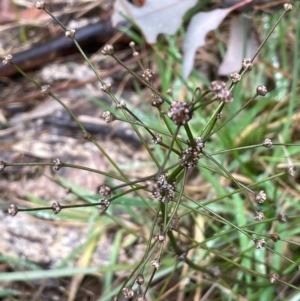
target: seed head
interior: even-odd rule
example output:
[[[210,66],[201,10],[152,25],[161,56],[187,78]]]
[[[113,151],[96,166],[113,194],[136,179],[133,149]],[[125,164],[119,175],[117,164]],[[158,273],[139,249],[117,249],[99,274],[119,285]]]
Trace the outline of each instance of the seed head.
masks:
[[[278,233],[272,233],[274,234],[270,234],[270,237],[274,242],[278,242],[276,241],[280,240],[280,237]]]
[[[255,245],[257,249],[259,249],[265,247],[265,240],[263,239],[259,239],[255,240]]]
[[[213,92],[218,92],[225,88],[226,88],[226,83],[222,81],[213,81],[212,83],[211,81],[210,90]]]
[[[117,105],[117,108],[120,109],[125,109],[126,108],[126,104],[124,100],[120,101]]]
[[[236,83],[240,81],[241,79],[241,75],[239,73],[235,72],[236,73],[232,73],[230,76],[233,83]]]
[[[158,234],[156,237],[158,241],[162,243],[165,242],[165,236],[161,234]]]
[[[203,148],[204,148],[205,144],[202,138],[200,137],[196,137],[195,140],[195,146],[191,146],[183,150],[181,154],[181,158],[183,161],[182,166],[183,166],[188,169],[189,169],[197,165],[201,153]]]
[[[43,1],[38,1],[35,5],[36,8],[39,9],[45,9],[45,2]]]
[[[107,93],[110,93],[111,91],[111,84],[109,81],[108,83],[104,83],[101,87],[101,91],[102,90]]]
[[[155,94],[152,95],[152,100],[151,105],[154,107],[160,107],[164,102],[164,100],[162,98]]]
[[[256,221],[260,221],[264,219],[264,213],[262,212],[256,212],[258,213],[254,216],[254,220]]]
[[[271,139],[267,138],[266,138],[262,144],[263,146],[267,148],[271,148],[273,144]]]
[[[187,123],[192,117],[192,114],[191,105],[188,104],[180,101],[173,101],[168,111],[168,115],[173,122],[177,125],[183,125]]]
[[[242,65],[245,70],[250,71],[253,67],[253,63],[252,63],[250,58],[244,58],[242,62]]]
[[[211,91],[216,93],[216,96],[220,101],[225,102],[231,102],[233,101],[233,97],[232,93],[227,87],[225,82],[221,81],[213,81],[212,83],[211,81],[210,89]]]
[[[146,82],[150,82],[151,81],[154,74],[154,72],[152,70],[148,69],[147,69],[143,72],[142,76]]]
[[[292,4],[286,3],[284,5],[284,9],[287,11],[291,11],[293,8]]]
[[[102,52],[103,55],[113,55],[114,53],[114,49],[113,45],[109,44],[106,44],[103,48],[101,52]]]
[[[174,217],[171,222],[169,228],[169,230],[178,230],[179,226],[180,219],[178,217]]]
[[[160,263],[158,259],[156,259],[152,261],[151,264],[156,270],[158,270],[160,266]]]
[[[110,202],[106,199],[103,199],[99,200],[100,207],[99,212],[101,214],[105,212],[108,208],[110,204]]]
[[[196,137],[195,139],[197,151],[198,149],[200,153],[201,151],[205,146],[205,143],[203,139],[200,137]]]
[[[69,30],[68,29],[65,33],[65,36],[68,38],[74,39],[75,37],[75,33],[77,32],[73,29]]]
[[[142,285],[144,282],[144,277],[142,275],[138,275],[136,279],[136,281],[138,285]]]
[[[123,294],[126,299],[129,299],[133,297],[134,296],[134,292],[131,288],[125,287],[122,289]]]
[[[295,172],[294,166],[290,165],[288,168],[288,172],[291,177],[294,177],[296,173]]]
[[[276,282],[279,278],[279,276],[275,273],[271,273],[269,279],[271,283],[272,283]]]
[[[106,197],[109,197],[111,194],[111,189],[108,185],[104,184],[105,185],[101,185],[99,189],[99,193]]]
[[[110,123],[114,121],[115,119],[116,121],[116,116],[112,113],[108,111],[104,111],[106,112],[103,112],[101,116],[103,120],[107,123]]]
[[[162,136],[157,134],[158,135],[154,135],[156,136],[152,138],[152,140],[154,144],[158,144],[162,142]]]
[[[54,165],[53,167],[55,171],[59,171],[62,166],[63,166],[63,164],[58,158],[53,161]]]
[[[174,196],[175,186],[176,188],[176,183],[174,182],[170,184],[167,180],[167,175],[162,173],[154,185],[152,194],[158,201],[162,203],[166,203],[173,200]]]
[[[255,201],[260,204],[261,204],[265,201],[267,197],[265,192],[263,191],[265,190],[261,190],[256,196]]]
[[[221,91],[216,94],[218,98],[220,101],[228,103],[233,101],[233,96],[231,91],[226,88],[226,89],[221,90]]]
[[[60,202],[55,201],[51,204],[53,205],[51,206],[54,213],[57,214],[62,210],[60,209],[62,209],[60,204],[58,203]]]
[[[41,87],[41,93],[43,96],[48,95],[49,95],[50,91],[50,85],[45,85]]]
[[[285,212],[281,212],[280,214],[279,212],[278,218],[279,222],[284,223],[288,222],[287,221],[287,216]]]
[[[4,64],[2,65],[10,64],[12,62],[13,56],[10,54],[9,54],[5,56],[2,62]]]
[[[82,135],[83,139],[88,140],[90,140],[92,136],[89,132],[85,131],[83,131]]]
[[[268,92],[266,87],[262,85],[259,85],[257,88],[257,94],[263,96],[265,96],[267,93]]]
[[[8,213],[12,216],[15,216],[18,212],[18,208],[15,204],[11,204],[8,209]]]

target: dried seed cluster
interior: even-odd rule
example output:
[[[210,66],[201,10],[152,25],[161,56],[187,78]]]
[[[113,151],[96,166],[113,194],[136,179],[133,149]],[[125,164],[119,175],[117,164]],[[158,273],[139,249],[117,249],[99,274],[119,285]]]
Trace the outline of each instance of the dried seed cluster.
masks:
[[[257,212],[255,216],[254,215],[254,220],[257,221],[262,221],[264,218],[264,213],[262,212]]]
[[[136,279],[136,282],[138,285],[142,285],[144,282],[144,277],[142,275],[138,275]]]
[[[280,240],[280,237],[278,233],[272,233],[274,234],[270,234],[270,237],[274,242],[278,242],[276,241]]]
[[[103,120],[107,123],[110,123],[114,121],[115,119],[116,121],[116,117],[112,112],[106,111],[104,112],[103,112],[101,116]]]
[[[166,239],[164,235],[162,234],[158,234],[156,237],[157,240],[162,243],[165,242],[165,238]]]
[[[279,212],[278,218],[279,222],[284,223],[288,222],[287,221],[287,216],[285,212],[281,212],[280,214]]]
[[[236,83],[240,81],[241,79],[241,75],[239,73],[235,72],[235,73],[230,74],[230,77],[233,83]]]
[[[273,144],[271,139],[267,138],[266,138],[263,143],[262,145],[267,148],[271,148]]]
[[[157,271],[159,269],[160,265],[160,263],[158,259],[154,259],[151,263],[151,264]]]
[[[265,96],[266,95],[268,91],[266,87],[262,85],[259,85],[257,88],[257,94],[263,96]]]
[[[255,245],[257,249],[261,249],[261,248],[265,247],[265,240],[263,239],[258,239],[256,240],[255,241]]]
[[[201,140],[201,137],[197,137],[195,140],[196,146],[194,147],[189,147],[186,149],[182,151],[181,157],[184,161],[181,165],[189,169],[190,168],[194,167],[197,164],[200,157],[201,152],[204,146],[204,142],[202,138]]]
[[[288,172],[291,177],[294,177],[296,173],[295,170],[294,166],[290,165],[288,168]]]
[[[263,191],[265,190],[261,190],[256,196],[255,201],[260,204],[261,204],[265,201],[267,197],[265,192]]]
[[[178,230],[179,228],[180,219],[177,217],[173,217],[173,218],[170,224],[169,229],[170,230]]]
[[[126,107],[126,102],[124,100],[120,100],[122,101],[118,102],[117,107],[119,109],[125,109]]]
[[[271,273],[269,279],[271,283],[272,283],[276,282],[279,278],[279,276],[275,273]]]
[[[69,29],[71,30],[67,30],[65,33],[65,36],[68,38],[74,39],[75,37],[75,33],[77,32],[73,29]]]
[[[63,163],[58,158],[54,160],[53,163],[54,163],[53,167],[55,171],[59,171],[63,165]]]
[[[110,202],[106,199],[101,199],[100,201],[99,199],[100,210],[99,208],[99,213],[101,214],[105,212],[108,208],[110,204]]]
[[[15,216],[18,212],[18,208],[15,204],[11,204],[8,209],[8,213],[12,216]]]
[[[192,109],[190,104],[179,101],[173,101],[168,111],[168,115],[173,122],[178,126],[186,124],[192,117]]]
[[[225,82],[221,81],[212,81],[210,87],[210,91],[215,93],[217,98],[221,101],[224,102],[232,102],[233,100],[233,96],[231,91],[227,88],[227,84]]]
[[[13,56],[10,54],[9,54],[5,56],[2,62],[4,64],[2,65],[10,64],[12,62]]]
[[[242,62],[242,65],[245,70],[250,71],[251,71],[253,67],[253,63],[252,63],[250,58],[244,58]]]
[[[45,9],[45,5],[44,1],[37,1],[36,6],[37,9]]]
[[[164,102],[164,100],[162,98],[155,94],[152,94],[152,100],[151,105],[154,107],[160,107]]]
[[[148,69],[147,69],[143,72],[142,76],[146,82],[150,82],[152,80],[154,73],[152,70]]]
[[[287,11],[291,11],[293,9],[293,5],[288,3],[285,3],[284,5],[284,9]]]
[[[49,95],[50,91],[50,85],[43,85],[41,88],[41,93],[43,96],[48,95]]]
[[[92,136],[89,132],[85,131],[83,131],[82,134],[83,139],[88,140],[89,140],[93,137]]]
[[[53,205],[51,206],[54,213],[57,214],[61,211],[62,208],[59,202],[55,201],[51,204]]]
[[[113,55],[114,53],[114,49],[113,45],[109,44],[106,44],[103,48],[101,52],[103,55]]]
[[[133,292],[132,288],[124,287],[122,290],[123,294],[126,299],[132,298],[134,295],[134,290]]]
[[[111,91],[111,83],[109,82],[105,83],[104,82],[101,86],[101,90],[102,90],[107,93],[110,93]]]
[[[152,142],[155,144],[158,144],[162,142],[162,136],[160,135],[156,135],[152,138]]]
[[[110,197],[111,193],[111,187],[107,186],[109,185],[103,184],[105,185],[101,185],[99,189],[99,193],[104,196],[106,197]]]
[[[173,200],[174,196],[174,192],[176,187],[176,182],[174,182],[171,184],[168,183],[166,174],[161,174],[163,175],[160,175],[154,186],[155,186],[154,190],[152,193],[153,195],[159,202],[166,203]]]

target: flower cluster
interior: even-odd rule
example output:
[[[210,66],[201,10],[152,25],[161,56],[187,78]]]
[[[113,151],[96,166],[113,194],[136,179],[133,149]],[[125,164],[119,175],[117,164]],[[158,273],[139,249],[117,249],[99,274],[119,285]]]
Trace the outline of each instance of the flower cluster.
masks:
[[[215,93],[217,98],[221,101],[224,102],[231,102],[233,101],[233,97],[232,93],[227,87],[226,83],[222,81],[212,81],[210,87],[210,91]]]
[[[155,184],[155,187],[152,193],[155,198],[158,199],[159,202],[166,203],[173,200],[174,196],[174,192],[176,187],[176,183],[174,182],[170,184],[167,180],[167,175],[165,174],[161,174]]]
[[[197,137],[195,140],[196,145],[193,147],[189,147],[183,150],[181,155],[181,159],[185,161],[181,165],[189,169],[193,167],[197,164],[200,157],[200,154],[204,146],[204,142],[202,138],[201,137]]]
[[[173,101],[171,104],[170,109],[169,107],[168,115],[173,122],[177,125],[183,125],[187,123],[192,117],[192,109],[190,104],[179,101]]]

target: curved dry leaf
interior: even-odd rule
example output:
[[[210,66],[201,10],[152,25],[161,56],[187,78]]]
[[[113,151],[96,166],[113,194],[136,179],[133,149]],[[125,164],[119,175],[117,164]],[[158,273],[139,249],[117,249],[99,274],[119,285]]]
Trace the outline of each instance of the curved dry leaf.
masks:
[[[182,22],[182,18],[187,11],[197,3],[197,0],[166,0],[162,1],[152,0],[147,0],[144,6],[140,7],[136,7],[125,0],[116,0],[114,7],[114,12],[112,18],[112,23],[114,27],[120,22],[125,20],[124,16],[125,16],[134,21],[141,29],[148,43],[156,43],[158,34],[167,34],[172,35],[176,33]]]
[[[184,54],[183,61],[183,77],[186,79],[189,75],[193,67],[194,59],[197,49],[205,44],[205,38],[208,32],[217,29],[220,24],[229,13],[234,10],[242,7],[254,1],[252,0],[243,0],[232,6],[228,8],[220,9],[216,9],[212,11],[208,12],[201,12],[195,15],[192,19],[189,25],[187,30],[187,34],[184,40],[183,49]]]
[[[188,27],[186,36],[184,40],[183,49],[184,54],[183,61],[183,73],[184,79],[188,77],[193,67],[194,59],[197,49],[205,44],[205,38],[208,32],[217,29],[220,24],[223,20],[232,10],[232,8],[227,8],[225,9],[216,9],[212,11],[208,12],[201,12],[195,15],[192,19]]]
[[[219,75],[228,75],[234,72],[238,72],[242,65],[242,59],[246,57],[252,57],[254,56],[259,45],[254,33],[251,27],[252,23],[251,19],[245,16],[241,15],[231,19],[230,28],[230,37],[228,42],[227,49],[225,56],[222,62],[219,67],[218,72]]]

